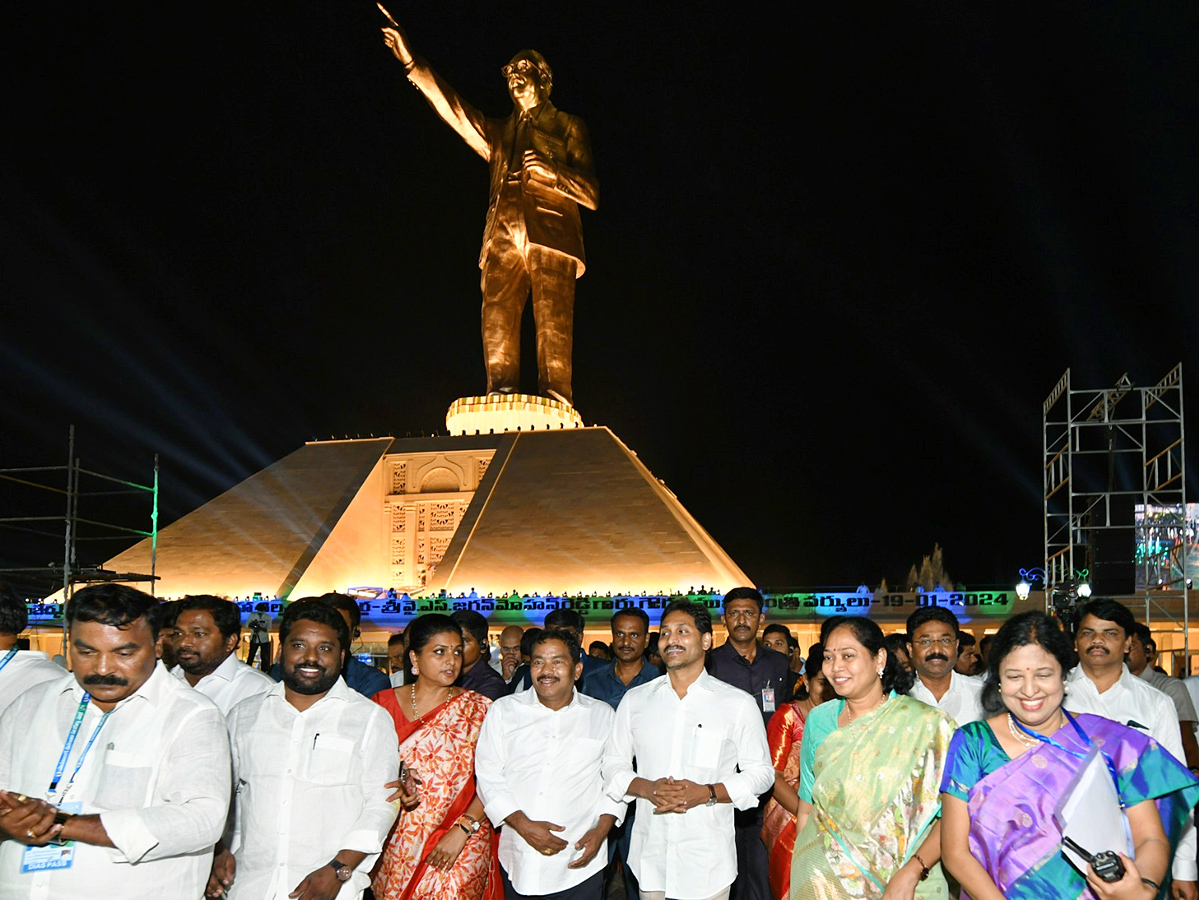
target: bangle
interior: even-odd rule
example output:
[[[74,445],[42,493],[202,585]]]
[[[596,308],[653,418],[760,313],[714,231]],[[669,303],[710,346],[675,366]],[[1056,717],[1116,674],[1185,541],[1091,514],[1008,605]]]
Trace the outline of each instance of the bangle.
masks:
[[[914,853],[913,857],[921,867],[922,871],[918,881],[922,881],[926,880],[930,872],[929,868],[920,857],[918,853]]]
[[[1161,885],[1147,878],[1143,877],[1141,880],[1143,884],[1151,887],[1154,891],[1156,895],[1161,891]]]
[[[461,822],[456,822],[455,826],[460,828],[469,839],[472,835],[472,832],[469,827]]]

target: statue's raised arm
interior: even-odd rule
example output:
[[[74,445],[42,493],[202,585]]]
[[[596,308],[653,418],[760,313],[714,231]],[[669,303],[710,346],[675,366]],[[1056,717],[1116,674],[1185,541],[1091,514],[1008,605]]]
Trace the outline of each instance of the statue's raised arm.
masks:
[[[490,165],[489,206],[479,261],[483,297],[482,326],[488,394],[519,393],[519,342],[521,313],[532,292],[536,330],[540,394],[570,405],[574,283],[585,269],[579,207],[598,208],[599,192],[586,125],[578,118],[559,111],[549,101],[554,76],[546,60],[534,50],[519,51],[501,70],[514,106],[511,114],[503,118],[487,118],[449,86],[411,48],[407,35],[382,5],[378,4],[391,26],[383,28],[385,44],[404,67],[409,81],[420,90],[433,109]]]

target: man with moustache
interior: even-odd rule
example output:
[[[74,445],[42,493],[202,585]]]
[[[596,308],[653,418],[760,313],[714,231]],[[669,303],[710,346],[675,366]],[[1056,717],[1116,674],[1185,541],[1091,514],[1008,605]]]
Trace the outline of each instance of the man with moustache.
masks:
[[[749,693],[754,699],[762,714],[764,726],[779,707],[792,700],[794,682],[788,657],[761,644],[756,637],[766,621],[765,603],[761,594],[754,588],[738,587],[724,595],[722,621],[728,631],[728,641],[708,654],[707,669],[712,676]],[[768,860],[767,850],[761,839],[763,809],[772,796],[769,789],[760,799],[757,806],[748,810],[739,810],[734,816],[737,834],[738,876],[731,895],[734,900],[770,900],[770,888],[767,876]]]
[[[279,621],[282,683],[235,706],[228,717],[237,799],[232,848],[219,847],[205,894],[230,900],[349,900],[360,897],[369,883],[369,873],[398,814],[398,804],[389,802],[387,784],[398,779],[399,756],[396,732],[385,710],[348,687],[340,675],[351,641],[348,625],[341,613],[318,599],[305,599],[289,605]]]
[[[0,896],[8,900],[76,900],[87,897],[118,897],[133,900],[160,900],[163,896],[198,897],[204,892],[213,846],[225,825],[230,795],[230,755],[225,723],[213,702],[168,674],[155,655],[162,606],[153,598],[126,585],[108,583],[80,589],[66,605],[73,672],[31,688],[0,716],[0,846]]]
[[[361,662],[352,655],[350,642],[345,647],[347,655],[341,673],[343,679],[349,687],[369,699],[381,691],[387,690],[392,687],[391,680],[387,674],[374,667]],[[361,633],[361,610],[357,602],[349,595],[329,592],[318,597],[305,599],[317,599],[338,610],[347,624],[351,642],[357,640]],[[277,662],[272,668],[270,674],[273,680],[277,682],[281,679],[281,667]]]
[[[604,793],[600,759],[615,715],[607,704],[577,692],[575,685],[582,673],[578,646],[570,632],[546,631],[533,643],[530,666],[533,689],[501,698],[490,706],[481,730],[475,756],[477,788],[489,820],[506,825],[501,831],[499,850],[506,900],[552,897],[556,900],[600,900],[603,893],[607,834],[622,817],[625,805],[612,800]]]
[[[648,682],[662,675],[661,669],[645,660],[645,652],[649,630],[649,618],[647,613],[640,609],[627,609],[616,612],[610,619],[614,659],[593,672],[589,679],[585,693],[608,704],[615,710],[629,689]]]
[[[268,675],[239,660],[234,653],[241,640],[240,611],[232,601],[210,595],[193,595],[182,598],[177,607],[172,639],[177,666],[170,671],[173,675],[210,698],[225,716],[241,700],[270,690],[275,683]]]
[[[958,659],[954,667],[955,671],[964,676],[974,676],[980,674],[983,667],[983,658],[977,646],[975,637],[969,632],[959,629],[957,633],[958,641]]]
[[[908,618],[906,624],[907,650],[917,677],[909,692],[909,696],[942,710],[951,716],[960,727],[968,722],[985,718],[980,699],[983,683],[980,679],[963,675],[957,671],[959,623],[955,615],[947,609],[936,606],[919,607]]]
[[[29,689],[43,682],[61,679],[65,672],[64,668],[53,663],[45,653],[18,649],[18,637],[28,624],[28,612],[26,604],[8,584],[0,582],[0,713]]]
[[[649,631],[649,616],[644,610],[631,608],[617,611],[610,619],[612,646],[615,657],[609,664],[593,673],[589,680],[586,693],[608,704],[615,710],[629,689],[661,677],[663,670],[644,659]],[[637,897],[637,881],[628,864],[628,856],[635,813],[631,807],[625,821],[615,828],[610,841],[610,857],[619,856],[623,868],[627,898]]]
[[[734,809],[756,809],[759,796],[773,787],[774,775],[760,709],[746,692],[723,682],[705,671],[705,655],[712,643],[712,620],[704,606],[683,600],[672,602],[663,612],[660,625],[660,646],[668,676],[631,689],[619,705],[602,766],[610,798],[638,803],[628,863],[638,879],[641,900],[721,900],[728,897],[739,868],[734,829]]]
[[[1136,626],[1136,621],[1128,608],[1113,599],[1102,598],[1092,600],[1080,608],[1074,642],[1080,663],[1067,675],[1064,708],[1073,713],[1089,713],[1102,716],[1150,735],[1181,762],[1185,759],[1177,717],[1170,698],[1130,672],[1124,663]],[[1197,867],[1196,830],[1194,822],[1189,824],[1177,848],[1172,867],[1172,896],[1177,900],[1197,900]]]

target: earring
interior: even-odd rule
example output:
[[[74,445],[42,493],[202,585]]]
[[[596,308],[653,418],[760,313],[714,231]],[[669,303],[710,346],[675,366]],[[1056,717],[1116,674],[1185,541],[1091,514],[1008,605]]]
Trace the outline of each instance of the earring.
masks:
[[[881,669],[878,670],[878,674],[880,678],[882,678],[885,670],[881,668]]]
[[[419,675],[418,668],[415,664],[411,668],[411,674],[415,675]]]

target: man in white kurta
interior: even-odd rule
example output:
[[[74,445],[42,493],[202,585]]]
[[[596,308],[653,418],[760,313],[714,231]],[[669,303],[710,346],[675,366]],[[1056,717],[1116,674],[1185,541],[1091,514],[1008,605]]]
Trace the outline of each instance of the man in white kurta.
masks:
[[[490,822],[505,823],[500,835],[499,860],[506,878],[506,896],[537,897],[579,889],[568,895],[579,900],[599,900],[603,891],[603,873],[608,860],[606,839],[609,829],[623,818],[625,804],[611,800],[604,792],[600,761],[615,713],[607,703],[578,693],[574,685],[582,673],[578,646],[570,632],[547,632],[532,646],[530,670],[534,689],[496,699],[487,712],[476,749],[476,784]]]
[[[183,598],[178,607],[172,636],[177,663],[170,674],[211,698],[223,715],[227,715],[239,701],[269,691],[276,683],[267,674],[240,661],[235,654],[241,640],[240,610],[233,602],[210,595],[194,595]]]
[[[268,692],[238,703],[228,717],[237,795],[232,851],[235,863],[232,879],[226,879],[229,900],[283,900],[307,882],[319,897],[321,879],[342,900],[360,897],[369,880],[369,872],[398,813],[398,805],[388,800],[391,791],[386,786],[398,779],[399,755],[395,727],[384,709],[348,687],[339,672],[344,647],[349,646],[349,631],[338,611],[315,600],[295,602],[280,619],[281,681]],[[221,893],[211,881],[209,896]]]
[[[0,845],[0,896],[7,900],[78,900],[91,897],[154,900],[169,896],[199,898],[207,880],[213,846],[225,824],[230,795],[230,753],[224,721],[212,701],[171,677],[155,657],[160,605],[147,595],[122,585],[108,584],[82,589],[71,599],[67,612],[74,671],[28,690],[0,718],[0,825],[6,839]],[[60,837],[72,841],[69,847],[56,847],[46,841]],[[54,811],[76,814],[55,825]]]
[[[669,605],[661,618],[659,646],[668,675],[630,690],[619,705],[602,766],[609,796],[625,802],[636,799],[637,807],[628,861],[638,879],[641,897],[656,900],[701,900],[726,897],[737,873],[733,810],[752,808],[775,781],[761,714],[752,696],[705,673],[705,654],[712,642],[711,617],[704,606],[679,600]]]

